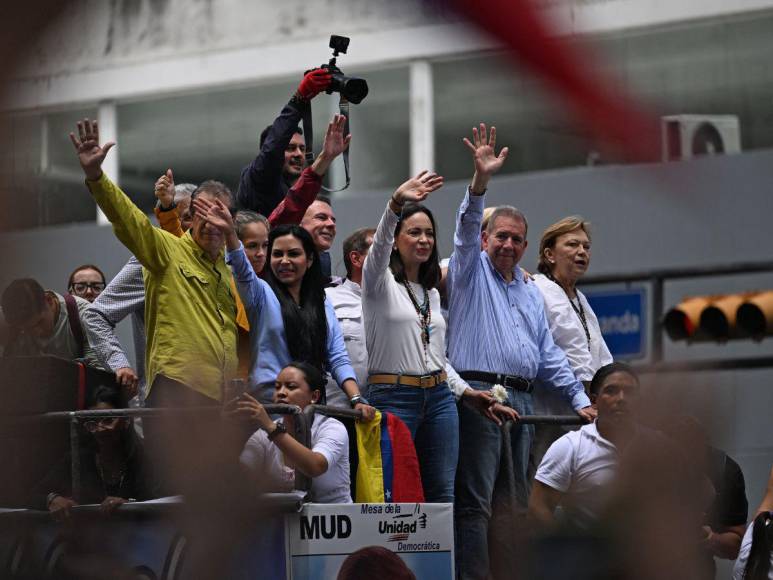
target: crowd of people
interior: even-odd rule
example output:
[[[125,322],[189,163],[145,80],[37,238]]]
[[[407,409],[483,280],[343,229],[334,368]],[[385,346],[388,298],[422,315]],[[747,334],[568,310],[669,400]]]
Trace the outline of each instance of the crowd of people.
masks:
[[[33,279],[14,280],[1,294],[7,333],[4,355],[54,354],[115,372],[119,393],[96,392],[88,406],[95,409],[121,408],[128,399],[147,407],[223,407],[225,418],[254,427],[239,456],[247,477],[270,478],[275,489],[292,489],[296,470],[312,479],[311,499],[321,502],[350,502],[349,434],[339,420],[317,414],[311,427],[311,448],[296,441],[293,414],[274,419],[264,406],[273,402],[305,407],[321,403],[358,410],[361,422],[389,412],[405,422],[415,445],[425,500],[455,505],[457,572],[462,579],[487,578],[491,566],[489,532],[503,486],[510,486],[515,516],[539,530],[558,520],[584,529],[604,513],[607,489],[627,448],[639,445],[684,447],[706,481],[705,520],[697,524],[708,560],[748,555],[750,568],[761,568],[759,553],[770,554],[770,505],[762,506],[752,528],[745,532],[748,512],[742,472],[731,458],[710,446],[696,425],[674,427],[673,437],[643,426],[636,413],[642,395],[635,369],[612,359],[590,304],[577,286],[591,263],[590,225],[578,216],[564,217],[546,229],[540,238],[537,274],[530,274],[520,266],[527,244],[528,218],[513,206],[484,207],[489,182],[507,160],[508,148],[497,151],[496,129],[480,123],[464,141],[474,169],[469,186],[460,192],[451,259],[441,262],[436,239],[448,234],[423,202],[444,184],[442,176],[425,171],[399,185],[387,201],[378,224],[364,224],[343,241],[344,279],[333,276],[329,251],[338,231],[331,199],[319,193],[329,165],[350,145],[344,116],[337,115],[329,122],[320,154],[307,167],[300,121],[311,99],[330,84],[329,72],[319,68],[306,74],[292,98],[261,136],[259,153],[243,170],[235,197],[224,183],[176,184],[170,168],[155,183],[157,227],[101,169],[114,142],[101,143],[97,122],[84,119],[70,136],[89,191],[132,256],[109,284],[98,267],[84,264],[70,274],[65,295],[44,289]],[[89,489],[84,498],[101,502],[108,513],[126,501],[160,494],[139,437],[128,420],[111,418],[87,422]],[[42,504],[61,519],[74,504],[61,468],[36,491]],[[575,413],[585,423],[581,428],[519,423],[520,416]],[[131,314],[137,366],[132,365],[116,334],[116,324]],[[249,387],[234,400],[223,400],[226,386],[241,376]],[[147,423],[144,438],[153,437],[152,423]]]

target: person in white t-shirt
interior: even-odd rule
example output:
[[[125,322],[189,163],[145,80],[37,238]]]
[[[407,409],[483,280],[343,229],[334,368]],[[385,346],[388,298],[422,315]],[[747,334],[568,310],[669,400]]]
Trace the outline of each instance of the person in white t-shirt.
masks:
[[[538,267],[539,273],[532,277],[543,298],[551,334],[556,345],[563,350],[577,379],[587,387],[598,369],[614,361],[602,335],[598,320],[586,298],[576,285],[585,274],[590,264],[591,254],[591,235],[588,222],[578,216],[569,216],[547,227],[543,233],[540,242]],[[533,397],[535,413],[547,415],[572,415],[573,408],[563,399],[536,382]],[[538,465],[547,449],[555,440],[566,432],[577,428],[558,425],[538,424],[535,428],[535,439],[532,449],[532,465]]]
[[[765,496],[758,508],[754,519],[749,525],[742,540],[738,556],[735,562],[732,573],[732,580],[773,580],[773,468],[771,468]]]
[[[617,472],[621,454],[636,437],[648,430],[638,425],[637,414],[640,387],[637,375],[631,367],[623,363],[616,362],[599,369],[590,384],[590,397],[599,416],[595,422],[563,435],[549,448],[537,470],[529,502],[529,517],[539,524],[547,525],[554,521],[556,508],[561,504],[568,521],[581,528],[585,528],[597,519],[609,498],[605,490],[611,490],[610,484]]]
[[[294,415],[286,415],[278,421],[272,420],[263,406],[255,399],[245,392],[235,404],[234,416],[254,422],[260,428],[248,440],[241,454],[240,461],[256,478],[271,478],[270,488],[279,491],[293,490],[296,469],[312,479],[310,494],[312,501],[319,503],[351,503],[348,435],[345,427],[339,420],[321,415],[315,415],[311,429],[311,450],[299,442],[290,434],[295,432]],[[324,375],[314,366],[304,362],[292,362],[283,368],[275,381],[274,403],[296,405],[303,409],[311,404],[319,403],[325,389]]]

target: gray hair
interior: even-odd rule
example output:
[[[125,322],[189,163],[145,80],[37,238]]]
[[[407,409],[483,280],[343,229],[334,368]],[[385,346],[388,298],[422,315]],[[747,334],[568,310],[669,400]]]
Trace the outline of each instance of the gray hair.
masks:
[[[525,227],[525,233],[528,233],[528,224],[525,214],[513,206],[507,205],[500,206],[497,206],[491,213],[489,217],[486,230],[489,235],[493,232],[495,223],[498,217],[508,217],[523,223]]]
[[[270,230],[270,225],[266,217],[256,212],[249,210],[239,210],[234,217],[234,223],[237,236],[241,241],[245,226],[246,226],[252,223],[262,223],[266,228],[268,233]]]
[[[189,183],[184,183],[175,185],[174,203],[178,203],[185,199],[189,199],[197,187],[196,185]]]

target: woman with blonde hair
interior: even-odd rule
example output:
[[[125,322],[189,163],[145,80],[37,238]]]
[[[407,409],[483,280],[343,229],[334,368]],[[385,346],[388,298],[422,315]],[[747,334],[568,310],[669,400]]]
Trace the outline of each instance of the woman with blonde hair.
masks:
[[[614,361],[601,333],[598,320],[586,298],[575,286],[589,268],[591,253],[591,237],[589,223],[579,216],[568,216],[551,225],[543,232],[539,248],[538,273],[532,277],[543,297],[550,330],[555,343],[564,351],[577,379],[585,384],[586,389],[598,369]],[[574,412],[567,403],[538,386],[534,393],[534,405],[536,413],[569,415]],[[553,441],[565,432],[565,427],[547,425],[537,425],[533,450],[534,465],[538,465],[541,457]]]

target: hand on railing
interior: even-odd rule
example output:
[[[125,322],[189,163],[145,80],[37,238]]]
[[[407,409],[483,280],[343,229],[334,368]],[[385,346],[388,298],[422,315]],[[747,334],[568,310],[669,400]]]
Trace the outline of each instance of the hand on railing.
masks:
[[[122,505],[128,502],[128,500],[120,497],[112,496],[107,496],[102,502],[100,506],[100,512],[105,515],[109,515],[113,513]]]
[[[52,517],[55,521],[62,522],[67,520],[71,514],[70,509],[78,505],[79,504],[72,499],[60,495],[56,495],[48,502],[48,509]]]

